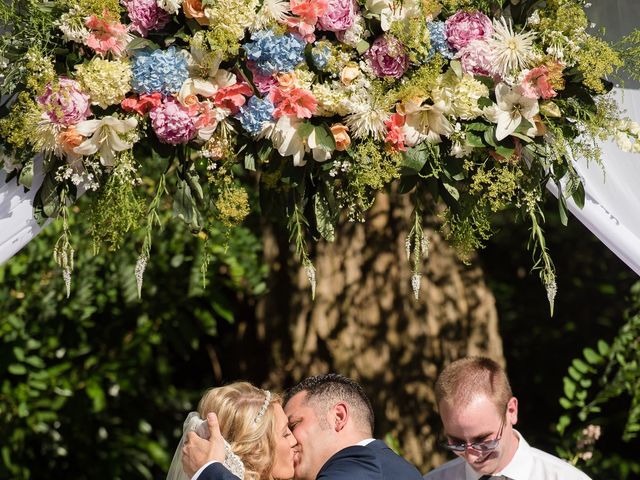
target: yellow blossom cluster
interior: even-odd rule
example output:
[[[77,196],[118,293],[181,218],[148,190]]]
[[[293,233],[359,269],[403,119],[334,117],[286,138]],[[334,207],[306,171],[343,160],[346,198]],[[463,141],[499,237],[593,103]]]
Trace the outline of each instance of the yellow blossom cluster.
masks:
[[[76,66],[77,76],[83,88],[90,96],[92,102],[103,108],[120,103],[125,97],[126,93],[132,89],[130,83],[132,76],[131,69],[128,61],[118,60],[106,60],[95,56],[90,62]]]
[[[478,104],[478,99],[489,96],[489,91],[486,85],[475,79],[473,75],[466,73],[459,77],[451,70],[438,77],[432,93],[432,98],[435,103],[442,102],[446,107],[446,111],[453,112],[456,117],[465,120],[471,120],[476,118],[482,114],[482,110]]]

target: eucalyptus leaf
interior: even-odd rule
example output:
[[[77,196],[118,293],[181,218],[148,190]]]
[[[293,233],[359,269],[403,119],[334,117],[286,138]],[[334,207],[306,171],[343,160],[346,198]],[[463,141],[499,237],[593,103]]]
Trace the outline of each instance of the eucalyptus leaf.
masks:
[[[579,208],[583,208],[585,203],[585,199],[586,195],[583,183],[579,181],[572,193],[571,197]]]
[[[335,140],[330,130],[324,125],[314,127],[316,141],[318,145],[332,151],[336,148]]]
[[[29,161],[25,163],[25,164],[20,173],[18,177],[18,182],[22,185],[28,189],[31,189],[32,187],[34,175],[34,161]]]
[[[173,208],[174,216],[183,220],[193,230],[200,230],[202,227],[202,223],[200,218],[200,214],[197,208],[195,200],[192,195],[191,189],[186,181],[179,178],[177,184],[177,188],[174,197]]]
[[[314,125],[309,122],[304,122],[299,125],[297,129],[297,134],[301,137],[307,139],[311,133],[314,129]]]
[[[460,196],[460,194],[458,190],[452,185],[448,183],[443,182],[443,185],[447,192],[457,201],[459,200]]]
[[[333,215],[329,207],[327,200],[318,192],[314,197],[314,210],[316,221],[316,228],[323,238],[330,242],[335,241],[335,215]]]
[[[422,169],[426,163],[428,159],[428,152],[423,144],[411,148],[404,152],[403,157],[402,164],[402,168],[411,171],[409,172],[419,173]]]
[[[565,226],[568,224],[568,210],[567,206],[566,201],[561,191],[560,191],[558,195],[558,205],[561,224]]]

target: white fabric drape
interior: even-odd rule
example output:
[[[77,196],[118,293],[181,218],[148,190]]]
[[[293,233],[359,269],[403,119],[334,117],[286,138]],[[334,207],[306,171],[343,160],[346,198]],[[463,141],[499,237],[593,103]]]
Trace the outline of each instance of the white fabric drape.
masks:
[[[574,161],[575,168],[584,181],[586,195],[584,208],[580,209],[568,198],[567,203],[570,211],[623,261],[640,276],[640,155],[622,152],[613,142],[607,142],[602,145],[603,166],[594,163],[588,164],[583,160]],[[636,120],[640,120],[640,90],[616,89],[615,94],[619,104],[627,110],[627,115]],[[551,182],[548,186],[549,190],[557,196],[557,188]]]
[[[33,217],[33,200],[36,192],[42,181],[42,177],[39,173],[39,163],[36,161],[36,172],[34,176],[33,187],[30,191],[25,193],[24,188],[17,184],[15,180],[5,184],[5,172],[0,169],[0,265],[9,259],[40,232],[41,228]]]

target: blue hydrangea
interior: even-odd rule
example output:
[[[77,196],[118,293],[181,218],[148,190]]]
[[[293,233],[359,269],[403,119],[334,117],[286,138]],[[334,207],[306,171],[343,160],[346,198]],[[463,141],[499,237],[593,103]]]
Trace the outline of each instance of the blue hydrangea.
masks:
[[[447,41],[445,33],[445,23],[441,21],[427,22],[427,25],[430,35],[430,42],[431,44],[429,53],[426,62],[432,59],[436,53],[440,53],[445,59],[452,59],[454,56],[454,52],[450,47]]]
[[[331,56],[331,50],[329,46],[325,44],[321,44],[314,47],[311,51],[311,57],[314,64],[318,69],[324,69],[327,65]]]
[[[249,60],[255,63],[257,71],[262,75],[268,76],[274,73],[284,73],[292,71],[295,67],[303,61],[303,52],[306,44],[304,40],[292,34],[277,35],[271,30],[262,30],[252,34],[251,41],[243,46]]]
[[[274,105],[267,99],[261,99],[256,96],[252,96],[245,105],[241,107],[239,112],[235,116],[240,122],[243,128],[252,135],[258,135],[266,122],[271,122],[273,118]]]
[[[141,51],[134,56],[132,64],[132,73],[133,77],[131,82],[133,91],[140,94],[149,94],[155,92],[160,92],[165,95],[177,93],[189,76],[188,66],[186,56],[183,51],[177,50],[173,47],[164,51],[160,50],[151,51]]]

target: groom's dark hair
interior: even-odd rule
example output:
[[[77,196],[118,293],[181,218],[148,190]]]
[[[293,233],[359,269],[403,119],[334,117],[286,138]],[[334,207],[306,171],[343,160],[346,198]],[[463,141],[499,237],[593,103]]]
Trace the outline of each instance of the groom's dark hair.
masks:
[[[340,374],[332,373],[309,377],[285,392],[284,401],[285,405],[292,397],[301,392],[306,392],[306,403],[313,403],[319,417],[323,417],[325,412],[339,401],[344,401],[352,407],[356,423],[361,428],[366,428],[372,433],[374,429],[374,413],[370,402],[362,386],[355,381]]]

